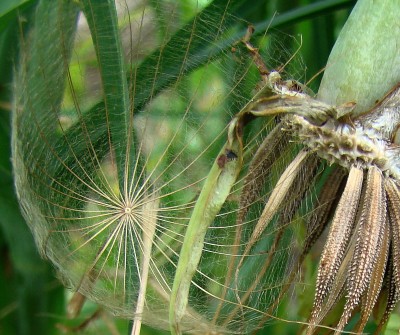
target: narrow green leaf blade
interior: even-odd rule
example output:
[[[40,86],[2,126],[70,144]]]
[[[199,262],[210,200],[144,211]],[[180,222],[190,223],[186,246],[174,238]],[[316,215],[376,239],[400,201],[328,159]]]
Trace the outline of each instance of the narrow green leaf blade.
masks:
[[[120,39],[118,24],[118,20],[114,1],[110,0],[102,2],[87,0],[83,1],[83,10],[89,25],[99,67],[101,75],[103,92],[103,98],[105,110],[105,121],[107,126],[108,138],[111,147],[110,152],[114,150],[119,178],[120,192],[127,193],[127,187],[124,183],[125,170],[129,171],[129,160],[134,158],[131,149],[133,149],[132,143],[132,116],[129,101],[127,79],[123,57],[124,56]]]

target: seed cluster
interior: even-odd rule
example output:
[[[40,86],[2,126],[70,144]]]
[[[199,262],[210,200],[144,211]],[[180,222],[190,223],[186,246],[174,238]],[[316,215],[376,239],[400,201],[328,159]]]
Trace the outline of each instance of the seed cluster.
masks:
[[[303,143],[311,150],[330,163],[336,163],[348,169],[353,165],[366,169],[374,165],[387,175],[400,180],[400,171],[398,159],[400,152],[399,148],[393,145],[386,139],[379,137],[379,134],[364,131],[363,125],[359,122],[352,125],[330,118],[322,125],[315,125],[305,117],[297,115],[291,115],[286,118],[286,129],[294,132]]]
[[[341,333],[357,309],[360,309],[360,320],[354,328],[355,332],[362,332],[378,302],[387,306],[379,317],[378,334],[385,325],[395,305],[400,299],[400,257],[393,255],[400,255],[400,216],[397,209],[400,202],[400,149],[396,143],[397,134],[400,122],[392,107],[399,106],[400,85],[396,86],[371,109],[361,116],[353,118],[351,111],[323,103],[306,94],[287,89],[276,89],[276,83],[269,91],[265,91],[234,120],[238,125],[244,123],[248,114],[257,117],[281,115],[281,122],[264,141],[250,163],[240,202],[243,208],[249,208],[249,202],[258,194],[263,181],[270,179],[269,173],[275,158],[280,155],[283,148],[287,149],[295,142],[300,142],[303,148],[286,168],[271,192],[261,215],[246,246],[244,255],[251,255],[251,249],[261,237],[274,216],[279,215],[280,226],[284,227],[292,220],[312,185],[320,184],[321,190],[318,195],[319,206],[315,208],[307,225],[307,235],[301,255],[292,273],[288,277],[290,283],[295,277],[294,272],[324,230],[329,230],[319,264],[314,301],[306,334],[316,334],[324,323],[325,318],[335,307],[340,299],[345,298],[345,304],[339,319],[334,324],[336,335]],[[325,161],[332,165],[329,178],[319,180],[317,167]],[[238,216],[240,222],[246,216],[246,211],[241,211]],[[289,284],[282,288],[281,296],[288,290]],[[240,260],[238,270],[243,264]],[[278,81],[282,87],[286,84]]]
[[[300,212],[302,204],[307,203],[308,194],[316,194],[317,198],[307,218],[307,233],[301,254],[296,258],[276,301],[265,313],[270,313],[288,290],[306,256],[323,232],[328,231],[319,264],[313,305],[305,332],[307,335],[318,334],[327,323],[334,328],[334,335],[340,335],[347,328],[357,333],[363,332],[375,309],[374,317],[378,323],[375,334],[380,334],[396,304],[400,301],[400,116],[400,83],[396,85],[370,109],[358,114],[353,113],[354,102],[338,106],[329,105],[317,99],[292,81],[284,80],[274,71],[267,71],[255,48],[245,42],[254,57],[265,86],[231,123],[239,132],[248,121],[260,117],[275,117],[281,120],[264,140],[251,160],[240,197],[240,210],[237,216],[237,225],[241,226],[252,203],[259,195],[264,184],[273,178],[272,171],[277,158],[288,152],[297,152],[287,165],[266,200],[265,207],[256,224],[237,265],[236,275],[253,250],[275,218],[279,226],[274,243]],[[358,323],[347,325],[356,313],[359,317]],[[330,313],[343,303],[340,315]],[[237,294],[240,305],[245,305],[245,299]],[[326,170],[326,162],[330,164],[330,168]],[[302,148],[298,151],[299,141]],[[270,249],[275,250],[276,243]],[[236,282],[240,276],[235,275]]]

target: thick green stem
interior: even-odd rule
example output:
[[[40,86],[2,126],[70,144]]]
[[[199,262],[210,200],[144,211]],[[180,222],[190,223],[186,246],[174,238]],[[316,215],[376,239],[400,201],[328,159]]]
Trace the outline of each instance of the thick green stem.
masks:
[[[371,108],[387,92],[400,81],[400,27],[399,22],[400,0],[359,0],[356,5],[342,30],[330,55],[318,94],[319,99],[329,104],[340,105],[349,102],[355,102],[356,106],[352,113],[358,114]]]

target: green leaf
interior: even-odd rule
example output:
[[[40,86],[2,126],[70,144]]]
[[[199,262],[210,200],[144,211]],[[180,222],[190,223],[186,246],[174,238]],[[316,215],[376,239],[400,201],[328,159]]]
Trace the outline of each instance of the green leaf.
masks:
[[[8,27],[11,23],[18,15],[22,11],[32,5],[36,4],[39,0],[3,0],[0,4],[0,33]]]
[[[271,20],[270,18],[259,23],[255,25],[255,30],[263,32],[267,27],[274,28],[281,28],[303,21],[316,17],[324,15],[340,9],[352,6],[357,0],[327,0],[325,1],[319,1],[302,6],[278,15]]]
[[[135,160],[133,141],[133,115],[132,110],[129,105],[127,78],[124,62],[115,4],[113,0],[99,2],[95,1],[86,0],[81,2],[83,3],[83,11],[88,22],[96,52],[96,56],[101,75],[102,91],[105,111],[104,115],[110,144],[113,148],[115,152],[116,159],[119,178],[120,192],[127,193],[126,175],[130,175],[129,171],[133,169]]]

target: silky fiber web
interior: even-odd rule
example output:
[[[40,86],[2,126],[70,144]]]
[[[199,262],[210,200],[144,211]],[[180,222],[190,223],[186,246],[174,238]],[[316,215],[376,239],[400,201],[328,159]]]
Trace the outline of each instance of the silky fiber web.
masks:
[[[49,12],[39,8],[35,29],[24,37],[24,51],[18,75],[18,86],[15,146],[17,185],[24,190],[23,208],[42,255],[53,262],[65,284],[107,307],[116,315],[131,318],[138,314],[147,324],[168,329],[169,301],[180,251],[194,205],[215,158],[226,140],[227,123],[253,96],[260,77],[240,39],[239,31],[246,32],[247,24],[228,14],[228,8],[215,15],[208,12],[185,24],[171,18],[178,17],[182,6],[169,4],[118,4],[118,33],[122,48],[113,54],[100,48],[114,38],[111,31],[92,23],[92,38],[84,14],[95,12],[94,3],[89,3],[82,14],[76,5],[61,3],[49,6]],[[272,185],[272,181],[267,182],[252,203],[244,205],[251,208],[245,218],[237,222],[240,193],[244,183],[242,173],[229,192],[227,200],[206,231],[203,250],[195,250],[202,255],[190,285],[188,309],[182,320],[182,330],[248,333],[264,316],[275,315],[276,301],[284,281],[291,248],[295,248],[292,229],[282,229],[291,222],[273,222],[249,255],[244,258],[238,273],[234,271]],[[248,127],[244,145],[244,158],[248,161],[276,121],[270,119]],[[295,152],[291,149],[274,163],[274,171],[264,171],[275,179]],[[158,11],[167,11],[166,17],[157,15]],[[40,21],[48,21],[46,26],[40,27]],[[201,48],[202,39],[209,49]],[[225,47],[236,43],[235,50]],[[178,30],[183,37],[174,35]]]
[[[372,192],[372,183],[383,170],[388,180],[399,178],[391,156],[385,157],[389,163],[368,156],[360,149],[338,156],[343,142],[327,143],[324,136],[334,137],[351,105],[332,107],[314,100],[314,94],[293,79],[305,82],[308,76],[299,54],[302,39],[265,30],[256,37],[248,23],[231,14],[236,7],[224,1],[214,1],[211,5],[160,1],[119,2],[39,2],[31,31],[21,30],[22,54],[16,75],[16,88],[13,127],[13,157],[16,185],[24,215],[32,231],[41,254],[53,263],[61,280],[66,286],[105,307],[116,316],[133,320],[133,332],[139,333],[141,323],[174,332],[242,334],[253,332],[270,322],[294,322],[301,328],[309,323],[321,323],[323,317],[343,294],[345,277],[338,275],[333,284],[319,279],[320,290],[332,289],[334,302],[326,301],[321,313],[318,299],[327,300],[325,293],[317,294],[311,319],[301,311],[302,306],[290,303],[314,289],[307,279],[316,276],[315,267],[307,265],[316,256],[310,251],[332,217],[336,219],[335,209],[347,195],[350,203],[359,201],[366,208],[369,200],[386,195]],[[361,219],[349,232],[354,238],[337,253],[346,259],[335,264],[341,274],[351,262],[351,274],[359,271],[355,230],[363,228]],[[372,270],[383,277],[389,248],[388,229],[381,223],[376,244],[381,253],[370,256],[375,260],[382,260],[383,269]],[[355,175],[359,181],[354,192],[349,192],[349,181]],[[287,39],[295,49],[284,49]],[[364,208],[357,217],[369,217]],[[384,218],[386,211],[382,206],[379,216]]]

